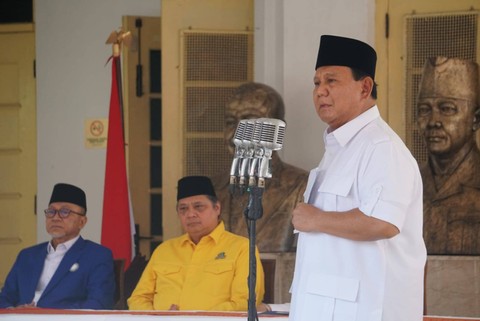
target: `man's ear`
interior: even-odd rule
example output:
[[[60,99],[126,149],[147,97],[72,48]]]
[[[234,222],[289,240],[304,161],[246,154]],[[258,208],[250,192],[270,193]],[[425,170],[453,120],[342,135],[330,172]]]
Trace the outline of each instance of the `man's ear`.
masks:
[[[83,229],[83,226],[84,228],[88,220],[87,216],[83,216],[81,217],[82,221],[80,229]]]
[[[362,97],[364,98],[369,98],[373,89],[374,82],[372,78],[370,77],[364,77],[362,80]]]
[[[219,222],[221,219],[222,214],[221,207],[221,203],[222,202],[218,201],[217,202],[214,206],[214,210],[215,208],[218,212],[218,216],[217,218]]]

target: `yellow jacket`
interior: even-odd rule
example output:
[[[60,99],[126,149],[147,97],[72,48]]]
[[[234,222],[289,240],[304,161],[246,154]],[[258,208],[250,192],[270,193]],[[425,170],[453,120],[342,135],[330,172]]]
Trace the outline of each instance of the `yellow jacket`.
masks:
[[[222,221],[208,236],[203,237],[196,246],[186,234],[164,242],[155,249],[136,287],[128,301],[129,310],[168,310],[173,305],[177,305],[180,310],[240,311],[246,311],[248,307],[249,242],[247,238],[226,231]],[[256,304],[261,303],[264,295],[264,275],[258,252],[256,249],[257,278],[256,287]]]

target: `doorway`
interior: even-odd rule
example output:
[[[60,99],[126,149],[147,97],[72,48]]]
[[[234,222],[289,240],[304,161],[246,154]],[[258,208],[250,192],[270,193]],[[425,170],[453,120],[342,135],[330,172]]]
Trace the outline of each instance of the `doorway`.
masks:
[[[132,32],[133,38],[132,44],[129,48],[125,47],[125,53],[123,65],[125,84],[124,89],[126,141],[127,147],[128,175],[137,233],[136,243],[137,247],[137,252],[148,257],[155,247],[163,241],[162,213],[162,95],[161,72],[161,17],[125,16],[123,20],[124,29]]]
[[[33,24],[9,24],[0,26],[0,41],[2,48],[0,52],[0,223],[0,253],[2,253],[2,263],[0,267],[0,283],[4,281],[19,251],[36,243],[36,204],[35,200],[37,180],[36,169],[36,101],[34,65],[35,61],[35,37]]]

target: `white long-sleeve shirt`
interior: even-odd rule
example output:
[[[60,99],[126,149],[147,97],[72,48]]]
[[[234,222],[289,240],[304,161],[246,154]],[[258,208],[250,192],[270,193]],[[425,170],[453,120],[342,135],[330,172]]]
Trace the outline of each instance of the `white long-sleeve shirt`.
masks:
[[[393,238],[374,241],[354,241],[323,233],[299,232],[290,314],[290,321],[421,321],[423,313],[423,281],[426,252],[422,234],[423,216],[422,183],[417,163],[401,140],[381,118],[378,109],[374,106],[356,118],[334,131],[324,135],[326,150],[320,165],[311,171],[304,199],[321,210],[342,212],[357,208],[366,215],[391,223],[401,232]]]

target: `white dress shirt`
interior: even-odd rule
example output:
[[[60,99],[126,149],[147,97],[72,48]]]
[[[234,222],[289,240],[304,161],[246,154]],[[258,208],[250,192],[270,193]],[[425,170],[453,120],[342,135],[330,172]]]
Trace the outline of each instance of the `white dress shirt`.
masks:
[[[50,281],[61,262],[66,253],[77,240],[80,236],[75,237],[75,238],[63,243],[57,245],[56,250],[51,244],[51,242],[48,243],[47,248],[47,254],[39,281],[36,288],[34,299],[34,303],[38,302],[43,292]]]
[[[380,117],[378,108],[374,106],[356,118],[331,133],[325,133],[324,138],[326,150],[325,155],[318,167],[311,171],[304,199],[318,208],[327,211],[342,212],[357,208],[366,215],[391,223],[401,232],[393,238],[374,241],[354,241],[319,232],[313,233],[299,232],[290,313],[290,321],[421,321],[423,313],[423,280],[426,251],[422,236],[423,213],[422,184],[417,163],[402,141]]]

